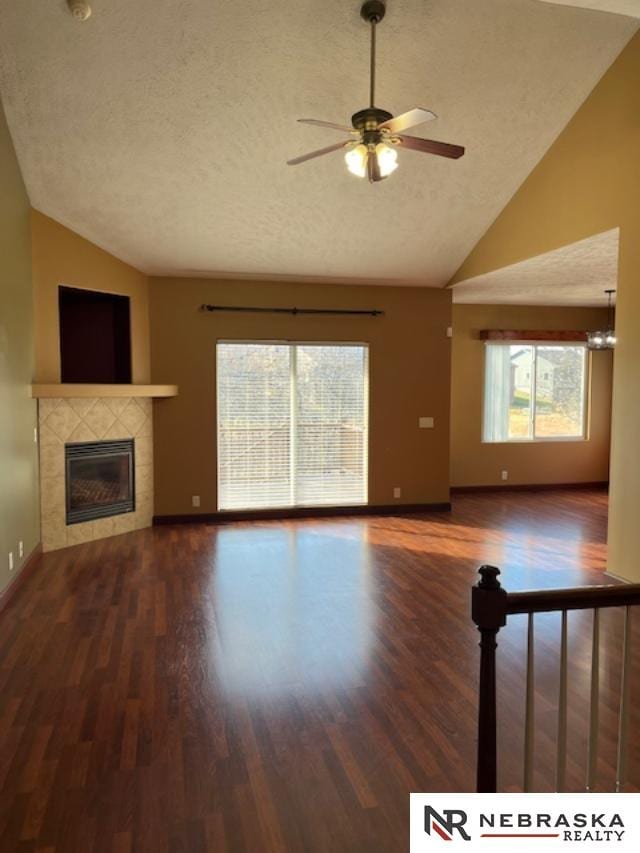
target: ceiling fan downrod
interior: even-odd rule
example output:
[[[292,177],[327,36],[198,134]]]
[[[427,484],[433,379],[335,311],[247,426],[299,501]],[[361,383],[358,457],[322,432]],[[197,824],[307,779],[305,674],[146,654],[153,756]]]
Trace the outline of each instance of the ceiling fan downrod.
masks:
[[[382,123],[392,118],[392,114],[375,106],[376,60],[376,26],[384,18],[386,11],[385,3],[380,0],[365,0],[360,13],[363,20],[370,24],[371,39],[370,58],[370,78],[369,107],[358,111],[352,117],[352,124],[354,128],[363,131],[373,131]]]
[[[386,10],[385,3],[380,0],[365,0],[361,8],[361,17],[370,24],[371,32],[370,71],[370,108],[375,108],[375,82],[376,60],[376,26],[384,17]]]

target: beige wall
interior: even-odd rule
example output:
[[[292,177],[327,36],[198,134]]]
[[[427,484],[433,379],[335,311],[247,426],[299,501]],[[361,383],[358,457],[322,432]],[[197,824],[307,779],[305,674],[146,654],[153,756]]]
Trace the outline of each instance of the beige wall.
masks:
[[[58,286],[63,285],[125,295],[131,298],[132,356],[132,378],[134,383],[148,383],[150,372],[149,359],[148,280],[145,275],[96,246],[54,220],[34,210],[32,214],[33,273],[35,303],[35,381],[41,383],[60,383],[60,348],[58,314]]]
[[[479,339],[480,329],[505,329],[578,330],[600,328],[606,320],[607,310],[564,308],[486,305],[454,305],[453,310],[451,454],[451,486],[502,485],[501,470],[509,471],[509,485],[596,482],[608,480],[610,429],[612,357],[610,352],[592,353],[589,398],[589,440],[576,442],[482,443],[484,363],[484,342]]]
[[[609,537],[609,569],[615,574],[640,582],[640,526],[637,519],[640,513],[640,357],[640,93],[640,34],[636,34],[545,156],[463,264],[453,280],[458,281],[531,257],[620,226],[620,247],[617,304],[617,345],[614,369]]]
[[[33,307],[29,213],[29,202],[0,104],[0,591],[16,576],[25,560],[39,542],[39,512],[37,478],[37,449],[34,439],[34,429],[37,423],[36,404],[30,397],[33,363]],[[15,568],[13,573],[8,572],[8,554],[11,550],[14,554]],[[21,539],[24,544],[24,559],[18,558],[18,544]]]
[[[217,510],[216,471],[215,348],[217,339],[349,341],[370,343],[370,460],[369,496],[371,504],[392,504],[394,486],[402,487],[401,503],[429,503],[449,500],[450,340],[445,336],[452,317],[449,291],[409,288],[339,286],[307,284],[220,282],[201,280],[153,278],[150,287],[152,358],[152,378],[179,385],[179,397],[158,402],[154,408],[155,513],[160,514],[192,513],[191,495],[201,495],[201,513],[209,513]],[[316,318],[268,315],[198,313],[198,307],[204,302],[245,305],[384,309],[386,316],[377,318],[329,317]],[[418,416],[434,416],[435,430],[418,429]]]

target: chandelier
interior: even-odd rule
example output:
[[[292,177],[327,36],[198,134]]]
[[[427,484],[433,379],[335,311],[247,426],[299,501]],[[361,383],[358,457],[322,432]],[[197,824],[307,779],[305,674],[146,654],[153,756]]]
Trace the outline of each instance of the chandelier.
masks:
[[[606,330],[594,331],[587,332],[587,347],[591,350],[600,350],[613,349],[616,344],[616,338],[614,324],[614,310],[612,302],[612,297],[615,292],[614,289],[604,290],[608,297],[608,305],[607,326]]]

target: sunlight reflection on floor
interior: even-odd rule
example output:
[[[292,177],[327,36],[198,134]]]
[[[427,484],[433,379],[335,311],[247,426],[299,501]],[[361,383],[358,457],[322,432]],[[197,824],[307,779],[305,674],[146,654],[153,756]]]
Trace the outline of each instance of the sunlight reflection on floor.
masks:
[[[273,527],[258,530],[222,529],[217,537],[215,552],[217,570],[212,580],[217,668],[227,695],[287,695],[303,685],[305,693],[358,685],[365,680],[375,634],[374,591],[371,584],[371,562],[362,527],[339,543],[339,560],[335,555],[336,543],[333,533]]]

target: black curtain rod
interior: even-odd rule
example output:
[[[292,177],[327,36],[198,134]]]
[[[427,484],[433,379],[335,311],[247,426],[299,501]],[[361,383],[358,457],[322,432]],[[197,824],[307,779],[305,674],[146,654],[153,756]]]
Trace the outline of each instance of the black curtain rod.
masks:
[[[256,313],[268,313],[298,315],[337,315],[360,316],[370,316],[375,317],[384,315],[384,311],[374,309],[370,310],[358,309],[326,309],[304,308],[280,308],[237,306],[224,306],[218,305],[204,304],[200,306],[200,311],[209,312],[233,312]]]

